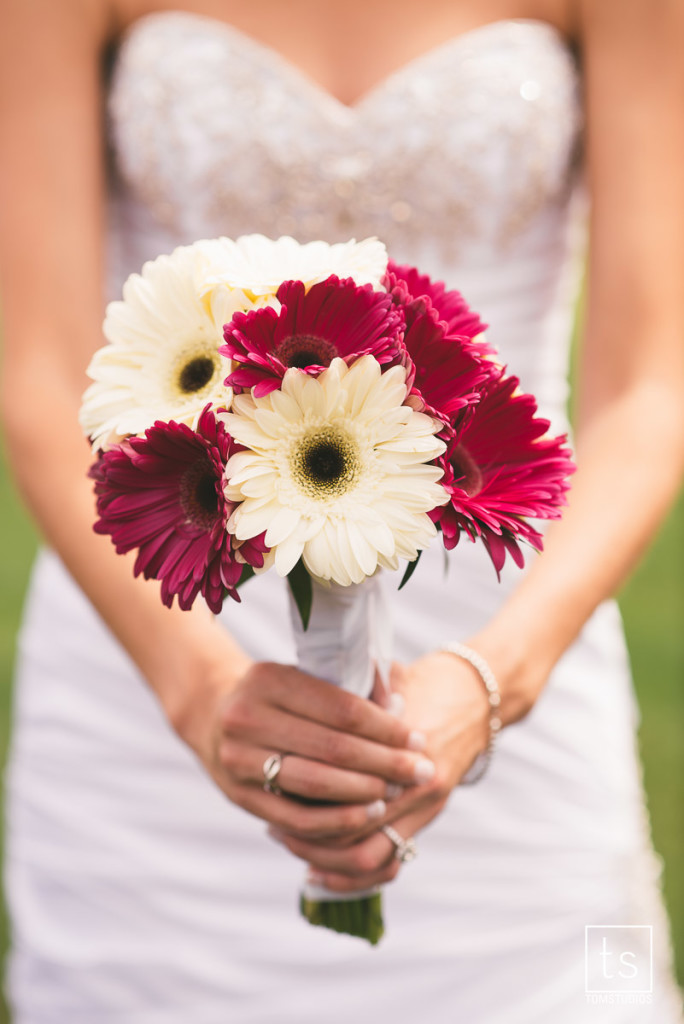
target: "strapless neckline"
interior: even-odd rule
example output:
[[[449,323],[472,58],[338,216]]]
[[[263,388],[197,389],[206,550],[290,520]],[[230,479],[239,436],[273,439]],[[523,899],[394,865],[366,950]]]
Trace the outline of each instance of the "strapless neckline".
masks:
[[[247,50],[256,62],[275,69],[281,77],[294,87],[309,91],[318,104],[337,117],[355,118],[398,85],[415,75],[422,75],[433,62],[438,62],[452,52],[456,55],[460,50],[489,37],[494,41],[498,35],[509,31],[512,26],[548,37],[571,52],[570,42],[558,27],[541,19],[529,18],[498,19],[481,24],[445,39],[390,71],[353,101],[348,103],[342,100],[277,49],[227,21],[210,15],[180,10],[165,10],[146,13],[129,24],[120,37],[118,49],[122,49],[145,24],[169,21],[185,21],[197,26],[205,26],[210,33],[221,33],[235,44]]]

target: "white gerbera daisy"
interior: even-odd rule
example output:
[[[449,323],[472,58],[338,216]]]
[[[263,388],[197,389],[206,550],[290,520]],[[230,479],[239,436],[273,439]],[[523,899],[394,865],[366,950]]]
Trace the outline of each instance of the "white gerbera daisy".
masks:
[[[110,343],[96,352],[87,371],[94,382],[85,392],[80,417],[82,428],[97,449],[128,434],[139,434],[158,420],[176,420],[194,427],[203,408],[209,401],[227,409],[232,401],[232,390],[222,383],[232,370],[232,362],[219,354],[218,348],[223,342],[222,328],[236,310],[249,308],[254,304],[243,295],[222,288],[211,305],[205,304],[196,287],[197,267],[205,264],[200,249],[189,245],[145,264],[141,274],[132,274],[124,285],[123,300],[108,304],[103,332]]]
[[[235,396],[233,411],[222,416],[229,433],[248,450],[233,454],[226,467],[226,498],[238,503],[227,528],[242,540],[266,533],[265,543],[275,550],[275,568],[282,577],[288,574],[301,556],[311,576],[345,585],[360,582],[380,566],[397,569],[399,558],[415,559],[437,532],[427,513],[449,500],[441,484],[442,469],[428,463],[442,453],[446,447],[435,435],[442,425],[405,405],[407,372],[400,365],[383,372],[373,355],[365,355],[349,367],[338,357],[316,379],[295,368],[286,371],[281,389],[258,399],[249,394]]]
[[[357,285],[371,284],[376,290],[381,288],[381,280],[387,268],[388,257],[384,244],[374,238],[331,245],[322,241],[301,244],[291,237],[283,236],[275,241],[254,233],[234,240],[226,238],[200,243],[207,260],[202,287],[203,294],[211,293],[216,286],[227,285],[232,289],[240,289],[253,298],[274,296],[282,282],[288,280],[302,280],[308,288],[334,274],[342,279],[352,278]]]

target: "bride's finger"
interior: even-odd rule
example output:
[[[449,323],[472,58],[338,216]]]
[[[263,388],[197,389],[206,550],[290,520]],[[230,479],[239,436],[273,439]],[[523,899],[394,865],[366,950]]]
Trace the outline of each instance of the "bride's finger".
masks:
[[[434,775],[434,763],[422,755],[403,749],[394,748],[296,716],[269,705],[256,706],[232,704],[223,714],[222,721],[224,736],[218,749],[225,749],[227,739],[233,743],[254,745],[269,752],[287,751],[310,760],[322,762],[357,773],[378,776],[388,782],[403,786],[428,782]]]
[[[312,884],[321,885],[333,891],[343,893],[349,893],[366,890],[389,883],[396,878],[402,866],[396,858],[392,858],[384,867],[370,873],[353,876],[331,872],[319,872],[314,869],[310,872],[309,879]]]
[[[249,671],[271,703],[296,716],[314,721],[330,728],[356,735],[386,746],[420,751],[425,748],[425,736],[400,720],[395,714],[371,700],[367,700],[347,692],[332,684],[306,674],[290,666],[258,664]]]
[[[353,837],[360,834],[370,821],[379,821],[385,812],[386,806],[383,800],[376,800],[366,805],[335,804],[319,806],[309,806],[288,797],[284,792],[280,794],[268,793],[250,783],[231,787],[230,798],[244,809],[268,822],[279,830],[311,840],[323,840],[346,835]]]
[[[273,838],[284,845],[295,855],[306,862],[323,876],[323,884],[338,889],[340,875],[352,880],[354,884],[346,891],[366,888],[396,875],[397,867],[387,874],[393,861],[398,864],[396,843],[373,821],[368,827],[373,831],[352,844],[331,840],[313,841],[309,838],[291,834],[277,828],[268,830]],[[435,803],[427,801],[422,808],[395,817],[389,807],[384,821],[393,820],[393,831],[404,840],[414,836],[439,813],[446,801],[442,800]]]
[[[369,837],[351,846],[343,847],[317,844],[285,833],[276,828],[270,828],[269,833],[275,840],[288,848],[294,855],[307,862],[313,870],[323,873],[338,874],[357,879],[361,876],[374,876],[388,867],[395,856],[395,846],[382,831],[376,831]]]
[[[281,766],[277,776],[277,787],[286,794],[318,801],[358,804],[366,804],[392,797],[393,791],[388,784],[377,776],[363,774],[304,758],[293,753],[281,754]],[[251,783],[264,787],[264,764],[274,751],[224,740],[219,750],[219,761],[232,777],[242,783]]]

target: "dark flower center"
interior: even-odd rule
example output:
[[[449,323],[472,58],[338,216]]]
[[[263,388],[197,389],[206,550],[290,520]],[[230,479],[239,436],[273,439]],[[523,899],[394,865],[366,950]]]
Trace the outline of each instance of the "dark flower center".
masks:
[[[200,459],[189,468],[181,479],[180,492],[180,502],[187,522],[204,532],[209,532],[214,526],[221,513],[221,509],[217,489],[217,477],[214,467],[208,459]]]
[[[457,445],[449,457],[453,470],[455,484],[471,497],[475,496],[483,487],[483,476],[476,462],[463,445]]]
[[[312,497],[325,498],[338,496],[348,491],[355,481],[358,473],[358,458],[356,448],[353,442],[345,433],[333,427],[323,427],[305,438],[294,453],[293,462],[294,476],[306,492]]]
[[[333,444],[325,442],[319,442],[312,446],[305,456],[303,462],[305,470],[310,477],[319,483],[325,484],[337,479],[343,473],[345,465],[345,457],[343,452]]]
[[[329,366],[332,359],[338,355],[336,347],[326,339],[310,335],[294,335],[284,339],[275,351],[277,358],[287,367],[305,368],[312,365]]]
[[[214,375],[215,369],[214,361],[208,356],[196,356],[184,365],[180,372],[178,380],[179,387],[182,392],[190,394],[200,391],[210,382]]]

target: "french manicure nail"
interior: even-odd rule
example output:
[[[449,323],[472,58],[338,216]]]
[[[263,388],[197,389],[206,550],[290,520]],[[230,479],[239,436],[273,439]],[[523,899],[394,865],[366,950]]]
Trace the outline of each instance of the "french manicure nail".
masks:
[[[307,875],[307,881],[309,884],[319,886],[323,885],[323,879],[322,875],[310,869]]]
[[[382,817],[386,812],[387,808],[384,800],[379,799],[365,806],[368,820],[375,820]]]
[[[388,708],[389,713],[398,718],[402,717],[405,707],[405,701],[402,695],[398,693],[392,693],[390,696]]]
[[[277,842],[282,843],[285,841],[285,833],[280,829],[276,826],[270,824],[267,829],[268,834]]]
[[[407,745],[408,749],[420,752],[426,748],[427,742],[425,734],[417,730],[412,730],[409,734]]]
[[[404,791],[404,787],[398,784],[390,783],[386,783],[386,799],[391,800],[398,798]]]
[[[425,758],[421,758],[416,763],[414,767],[414,778],[417,783],[422,784],[429,782],[433,777],[435,773],[435,766],[433,762]]]

